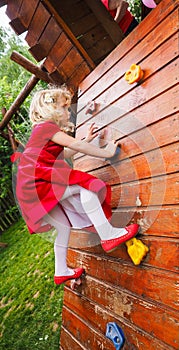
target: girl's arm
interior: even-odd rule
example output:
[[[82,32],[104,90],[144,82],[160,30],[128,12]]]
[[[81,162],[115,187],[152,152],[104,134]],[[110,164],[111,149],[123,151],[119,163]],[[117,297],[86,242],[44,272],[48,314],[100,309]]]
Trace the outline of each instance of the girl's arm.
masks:
[[[105,148],[100,148],[87,142],[84,138],[84,140],[78,140],[68,135],[61,131],[59,131],[52,137],[52,141],[58,144],[68,148],[71,150],[75,151],[75,153],[79,152],[85,154],[96,157],[103,158],[109,158],[113,157],[116,151],[116,149],[119,143],[114,141],[114,140],[109,142]]]
[[[116,8],[116,14],[114,19],[118,24],[121,21],[125,14],[128,7],[128,3],[124,0],[109,0],[109,9],[111,10],[115,10]]]
[[[87,142],[90,142],[95,138],[97,137],[99,133],[97,132],[98,128],[95,124],[96,123],[92,123],[89,128],[88,131],[87,136],[83,139]],[[64,158],[70,158],[74,156],[78,151],[73,150],[69,148],[65,147],[64,150]]]

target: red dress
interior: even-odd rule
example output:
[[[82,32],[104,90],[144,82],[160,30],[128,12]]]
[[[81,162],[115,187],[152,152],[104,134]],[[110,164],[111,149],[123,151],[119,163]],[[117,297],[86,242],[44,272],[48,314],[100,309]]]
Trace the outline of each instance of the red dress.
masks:
[[[99,179],[87,173],[77,170],[71,168],[64,159],[64,147],[53,142],[50,138],[61,129],[54,122],[44,122],[33,127],[33,130],[25,149],[20,159],[18,167],[16,193],[17,198],[21,211],[30,233],[43,232],[47,231],[51,228],[50,225],[44,225],[43,221],[43,217],[54,208],[57,204],[61,205],[59,202],[63,195],[67,186],[74,185],[78,185],[96,193],[97,193],[102,205],[105,214],[107,218],[111,218],[111,210],[110,206],[111,196],[111,191],[110,186]],[[78,212],[75,213],[78,217]]]

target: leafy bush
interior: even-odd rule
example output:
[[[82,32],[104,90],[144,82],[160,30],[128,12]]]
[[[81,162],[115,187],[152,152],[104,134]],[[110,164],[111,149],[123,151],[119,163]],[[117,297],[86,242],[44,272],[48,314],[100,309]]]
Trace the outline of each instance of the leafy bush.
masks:
[[[139,23],[141,20],[142,8],[142,4],[141,0],[130,0],[129,3],[129,7],[130,11],[138,21]]]

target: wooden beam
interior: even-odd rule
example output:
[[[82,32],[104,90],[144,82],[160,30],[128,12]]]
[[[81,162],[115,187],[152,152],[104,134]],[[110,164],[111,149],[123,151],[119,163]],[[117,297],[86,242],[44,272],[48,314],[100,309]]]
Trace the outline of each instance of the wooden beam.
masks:
[[[4,248],[8,246],[8,244],[3,242],[0,242],[0,247]]]
[[[88,6],[93,12],[96,17],[109,35],[113,42],[117,45],[123,40],[124,36],[124,35],[118,24],[114,20],[103,4],[102,5],[101,0],[85,0],[85,1]]]
[[[57,22],[61,27],[66,34],[77,49],[82,56],[83,56],[90,68],[94,69],[95,67],[95,65],[91,58],[90,58],[88,54],[81,45],[72,32],[60,16],[53,6],[49,0],[44,0],[43,2],[47,7],[50,12],[55,18]]]
[[[7,127],[9,139],[13,152],[15,152],[17,149],[18,145],[14,137],[14,133],[12,129],[9,124],[9,122],[7,126]]]
[[[7,125],[12,117],[17,111],[26,98],[30,93],[38,82],[40,80],[35,76],[33,75],[26,84],[23,89],[19,95],[15,100],[8,111],[6,113],[4,116],[4,117],[0,123],[0,130],[3,130]]]
[[[39,67],[37,66],[28,59],[19,53],[15,51],[14,50],[9,58],[15,62],[20,65],[28,71],[35,75],[37,78],[42,80],[48,83],[54,83],[54,82],[50,77],[48,73],[44,71]]]
[[[14,135],[14,132],[11,127],[9,123],[7,126],[8,133],[3,132],[5,131],[0,131],[0,136],[2,136],[2,137],[10,142],[13,150],[15,152],[17,148],[17,146],[21,146],[21,147],[23,150],[25,146],[20,142],[22,141],[17,140]],[[1,111],[3,116],[5,116],[6,112],[6,108],[4,106]]]

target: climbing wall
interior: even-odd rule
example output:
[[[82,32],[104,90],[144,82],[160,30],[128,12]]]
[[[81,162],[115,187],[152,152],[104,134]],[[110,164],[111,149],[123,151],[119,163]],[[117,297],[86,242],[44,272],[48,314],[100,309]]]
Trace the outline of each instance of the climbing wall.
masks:
[[[134,222],[140,224],[141,228],[138,238],[149,247],[149,252],[140,265],[135,266],[127,252],[125,244],[121,245],[115,252],[108,254],[102,250],[97,235],[73,230],[71,236],[68,262],[71,267],[83,266],[87,274],[83,284],[74,291],[70,290],[70,284],[65,285],[63,312],[63,324],[61,332],[60,350],[92,350],[101,349],[110,350],[119,349],[105,336],[107,323],[114,322],[124,331],[125,342],[123,350],[170,350],[179,348],[178,277],[178,245],[179,221],[178,182],[179,158],[178,154],[179,126],[178,43],[178,1],[170,0],[163,0],[117,48],[80,84],[79,90],[77,128],[77,136],[84,137],[88,126],[94,121],[103,131],[106,126],[108,130],[107,137],[120,140],[121,148],[120,154],[111,162],[78,154],[74,163],[75,168],[91,173],[109,183],[112,189],[113,224],[123,226]],[[138,83],[128,84],[123,77],[133,62],[138,64],[144,72],[144,78]],[[101,142],[98,138],[95,142]]]

